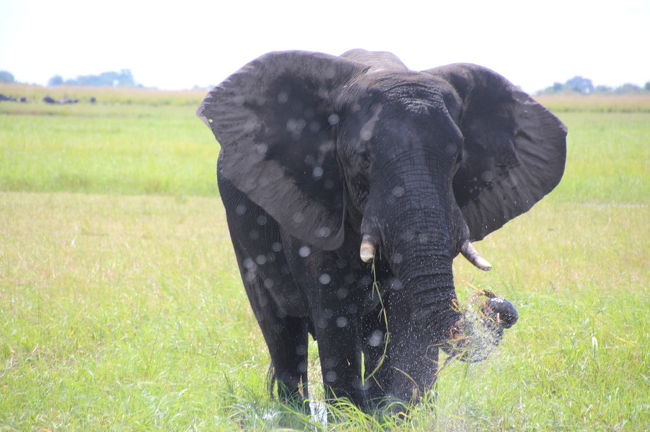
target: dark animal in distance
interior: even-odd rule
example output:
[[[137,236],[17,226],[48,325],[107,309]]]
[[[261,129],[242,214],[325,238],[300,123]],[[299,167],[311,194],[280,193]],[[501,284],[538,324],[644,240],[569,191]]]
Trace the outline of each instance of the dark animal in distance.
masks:
[[[208,93],[197,112],[213,132],[221,147],[218,163],[218,182],[244,287],[269,350],[279,395],[286,402],[301,403],[307,396],[307,339],[310,332],[318,344],[323,380],[328,396],[345,397],[367,411],[392,401],[417,402],[436,380],[439,348],[455,353],[473,348],[453,340],[469,340],[482,324],[495,335],[495,344],[518,317],[513,305],[495,297],[483,304],[479,324],[471,324],[457,308],[451,261],[460,253],[482,270],[491,268],[471,244],[526,211],[558,184],[564,171],[567,128],[545,108],[494,71],[472,64],[453,64],[418,72],[410,70],[392,53],[353,50],[339,56],[297,51],[270,53],[252,61]],[[470,362],[484,358],[480,352],[457,356]]]
[[[64,105],[67,104],[75,104],[79,102],[79,100],[77,99],[67,99],[57,100],[49,96],[45,96],[43,99],[43,102],[50,104]]]
[[[0,101],[13,101],[13,102],[17,101],[17,99],[11,96],[8,96],[0,93]]]
[[[1,93],[0,94],[0,101],[18,102],[25,103],[27,102],[27,98],[25,97],[21,97],[17,98],[10,96],[5,95]]]

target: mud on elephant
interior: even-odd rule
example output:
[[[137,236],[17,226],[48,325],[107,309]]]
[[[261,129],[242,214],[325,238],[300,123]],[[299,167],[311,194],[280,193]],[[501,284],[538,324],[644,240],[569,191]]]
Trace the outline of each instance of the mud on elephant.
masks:
[[[459,353],[463,344],[452,344],[473,331],[456,308],[452,261],[459,252],[484,271],[490,267],[471,244],[529,209],[556,186],[564,172],[566,128],[554,115],[494,71],[471,64],[454,64],[418,72],[411,71],[392,53],[353,50],[339,57],[300,51],[270,53],[252,61],[210,92],[197,111],[222,146],[218,164],[218,182],[237,259],[248,297],[268,347],[281,399],[300,402],[307,397],[307,344],[309,332],[317,340],[324,383],[329,395],[348,398],[365,410],[388,400],[416,402],[435,380],[439,348]],[[509,302],[491,299],[482,307],[482,320],[499,341],[504,328],[516,322],[516,311]],[[464,360],[481,360],[481,353],[463,354]],[[371,380],[361,375],[375,370]]]

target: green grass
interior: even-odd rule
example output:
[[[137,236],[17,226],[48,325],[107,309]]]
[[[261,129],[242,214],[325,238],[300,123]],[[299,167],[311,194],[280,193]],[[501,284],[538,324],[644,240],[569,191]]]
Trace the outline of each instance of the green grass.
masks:
[[[569,128],[567,166],[562,182],[550,196],[552,200],[598,204],[619,203],[650,203],[650,182],[648,182],[650,170],[650,113],[577,113],[573,112],[560,115]]]
[[[30,104],[2,103],[0,110],[0,190],[137,194],[182,194],[216,196],[214,175],[218,148],[211,133],[194,114],[194,106],[105,105],[91,105],[49,106],[42,104]]]
[[[0,431],[139,431],[320,429],[319,425],[269,399],[264,386],[269,357],[242,289],[214,180],[214,164],[219,150],[208,129],[193,115],[194,105],[181,102],[196,95],[179,93],[129,94],[105,92],[115,103],[56,107],[40,104],[0,104],[0,257]],[[473,293],[471,286],[491,289],[515,302],[521,317],[492,358],[478,364],[451,363],[442,370],[436,388],[438,397],[417,407],[406,421],[374,419],[349,406],[333,409],[338,420],[328,430],[505,431],[641,431],[650,425],[650,347],[649,186],[650,113],[613,113],[571,110],[559,113],[570,129],[567,171],[559,188],[532,210],[476,245],[495,268],[485,274],[459,259],[455,264],[457,291],[463,300]],[[311,349],[310,375],[317,381],[316,351]]]
[[[600,112],[605,113],[620,112],[624,112],[628,113],[633,112],[650,112],[650,92],[643,91],[638,93],[626,94],[601,94],[603,93],[589,94],[565,93],[550,95],[543,95],[534,97],[554,112]]]

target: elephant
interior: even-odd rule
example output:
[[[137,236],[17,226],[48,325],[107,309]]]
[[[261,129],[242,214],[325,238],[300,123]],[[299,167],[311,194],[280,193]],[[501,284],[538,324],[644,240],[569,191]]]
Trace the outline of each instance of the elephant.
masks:
[[[483,271],[491,267],[472,244],[532,207],[559,183],[565,167],[567,127],[535,100],[492,70],[473,64],[454,64],[413,72],[395,54],[354,49],[339,56],[305,51],[270,52],[248,63],[207,94],[197,111],[222,147],[217,162],[217,181],[245,291],[271,356],[271,392],[287,403],[301,403],[307,399],[308,334],[316,340],[326,397],[345,398],[367,412],[393,400],[406,405],[418,402],[435,383],[440,348],[457,355],[463,344],[452,343],[472,331],[457,303],[451,262],[460,253]],[[498,343],[502,331],[516,321],[516,311],[510,302],[496,298],[484,303],[480,319],[491,323]],[[458,355],[468,361],[481,360],[481,355]]]

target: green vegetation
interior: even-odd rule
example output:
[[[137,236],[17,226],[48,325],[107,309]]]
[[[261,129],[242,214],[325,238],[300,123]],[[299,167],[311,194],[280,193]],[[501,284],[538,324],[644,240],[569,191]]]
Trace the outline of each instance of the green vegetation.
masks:
[[[53,90],[23,86],[0,86],[0,93],[31,98],[29,103],[0,102],[0,431],[127,431],[324,429],[308,417],[270,400],[264,386],[269,357],[242,288],[213,178],[218,148],[209,130],[192,114],[204,92],[179,93],[138,90],[56,88],[83,103],[69,106],[50,106],[37,102]],[[379,420],[344,405],[333,408],[334,423],[327,430],[370,431],[388,429],[426,431],[640,431],[650,425],[650,276],[649,259],[650,109],[628,110],[628,100],[611,99],[594,109],[589,99],[565,97],[548,103],[570,127],[567,170],[560,187],[533,209],[476,245],[495,268],[486,274],[459,259],[455,264],[457,292],[465,300],[477,287],[490,289],[516,303],[521,317],[492,358],[478,364],[448,363],[439,375],[437,400],[418,405],[407,420]],[[310,375],[319,382],[316,349],[312,342]],[[631,105],[649,107],[650,100],[640,99]],[[322,394],[318,385],[312,385],[316,399]],[[97,96],[96,105],[85,102]]]
[[[74,105],[56,106],[39,103],[45,93],[43,88],[19,87],[29,99],[30,103],[2,103],[0,109],[0,189],[19,191],[63,191],[97,193],[143,194],[154,193],[165,194],[216,195],[214,172],[218,148],[208,131],[194,114],[194,110],[204,92],[178,93],[140,90],[82,89],[76,88],[62,89],[54,97],[74,97],[86,102],[93,94],[98,100],[97,104],[82,103]]]

